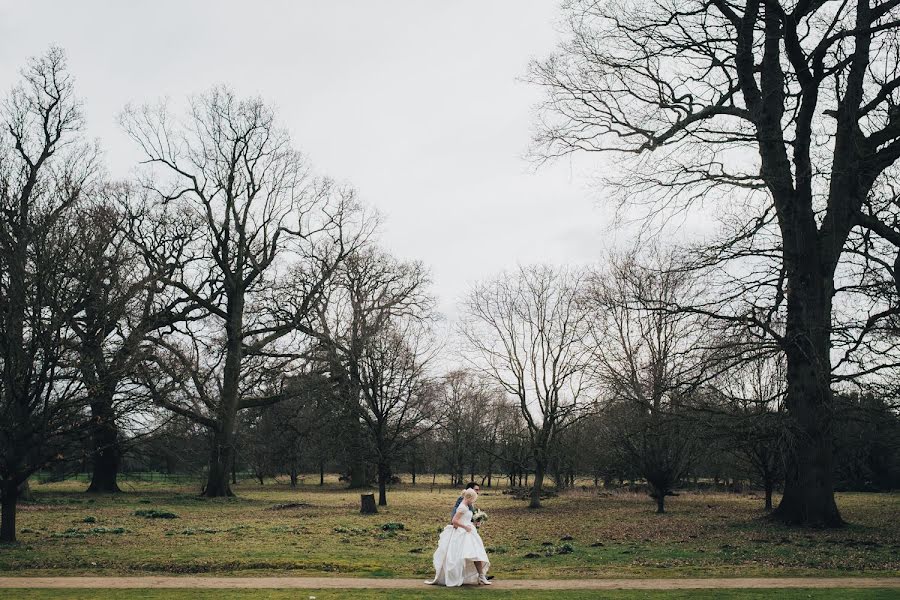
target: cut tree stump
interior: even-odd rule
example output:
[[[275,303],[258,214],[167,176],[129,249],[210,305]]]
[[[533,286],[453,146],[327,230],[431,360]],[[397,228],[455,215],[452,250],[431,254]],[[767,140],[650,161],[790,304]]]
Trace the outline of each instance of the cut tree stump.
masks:
[[[370,493],[371,494],[361,494],[361,508],[360,512],[363,514],[377,514],[377,508],[375,500],[374,494]]]

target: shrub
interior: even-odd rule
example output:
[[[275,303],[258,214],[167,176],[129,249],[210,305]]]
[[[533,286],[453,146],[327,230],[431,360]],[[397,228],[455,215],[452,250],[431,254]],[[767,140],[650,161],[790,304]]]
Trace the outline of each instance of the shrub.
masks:
[[[114,528],[97,527],[89,530],[89,533],[94,534],[115,534],[117,535],[126,533],[128,531],[124,528],[120,527]]]
[[[164,511],[160,511],[153,509],[146,510],[138,510],[134,512],[134,515],[151,519],[175,519],[179,516],[171,512]]]

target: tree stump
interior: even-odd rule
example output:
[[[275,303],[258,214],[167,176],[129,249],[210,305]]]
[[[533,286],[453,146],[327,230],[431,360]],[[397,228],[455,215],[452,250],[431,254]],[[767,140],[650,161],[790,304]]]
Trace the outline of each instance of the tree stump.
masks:
[[[361,514],[377,514],[377,508],[373,492],[368,494],[361,494],[361,511],[360,509]]]

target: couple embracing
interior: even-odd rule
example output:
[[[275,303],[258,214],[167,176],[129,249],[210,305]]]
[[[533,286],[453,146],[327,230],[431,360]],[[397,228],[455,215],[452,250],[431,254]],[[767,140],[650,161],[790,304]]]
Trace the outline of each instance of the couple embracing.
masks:
[[[466,584],[490,585],[487,574],[490,563],[483,543],[477,529],[479,520],[475,515],[484,516],[481,511],[476,511],[474,504],[478,496],[479,486],[471,482],[457,501],[450,525],[446,526],[440,535],[438,547],[433,556],[433,561],[436,573],[434,579],[425,583],[451,587]]]

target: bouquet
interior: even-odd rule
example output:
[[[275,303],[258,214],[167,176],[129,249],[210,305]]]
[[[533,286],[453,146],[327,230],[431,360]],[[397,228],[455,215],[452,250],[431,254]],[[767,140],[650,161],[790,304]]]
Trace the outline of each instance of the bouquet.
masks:
[[[481,510],[482,509],[478,509],[473,513],[472,521],[475,523],[481,524],[487,521],[488,517],[487,513]]]

